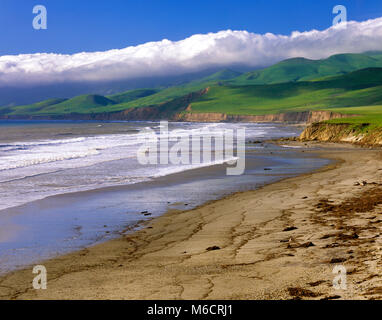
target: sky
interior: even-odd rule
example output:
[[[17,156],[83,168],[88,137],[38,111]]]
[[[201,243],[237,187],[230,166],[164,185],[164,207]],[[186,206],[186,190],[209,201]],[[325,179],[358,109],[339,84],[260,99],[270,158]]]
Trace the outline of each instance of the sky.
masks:
[[[220,0],[109,0],[105,1],[71,0],[0,0],[0,87],[68,82],[93,82],[168,76],[240,65],[256,68],[267,66],[292,57],[303,57],[311,59],[321,59],[337,53],[359,53],[372,50],[382,50],[382,0],[318,0],[238,0],[234,1]],[[35,5],[44,5],[47,10],[47,30],[36,30],[31,26],[35,15],[31,12]],[[340,4],[346,7],[348,24],[333,27],[333,7]]]
[[[163,39],[178,41],[199,33],[217,32],[223,30],[242,30],[262,34],[268,32],[287,35],[296,30],[303,31],[314,29],[323,30],[331,26],[333,17],[332,8],[336,5],[341,4],[346,6],[349,20],[362,21],[382,16],[382,0],[321,0],[317,1],[305,0],[105,0],[90,1],[86,0],[0,0],[0,55],[43,52],[66,53],[73,53],[85,51],[102,51],[133,46],[151,41],[159,41]],[[32,9],[37,4],[45,5],[48,12],[48,30],[33,30],[32,25],[33,16]]]

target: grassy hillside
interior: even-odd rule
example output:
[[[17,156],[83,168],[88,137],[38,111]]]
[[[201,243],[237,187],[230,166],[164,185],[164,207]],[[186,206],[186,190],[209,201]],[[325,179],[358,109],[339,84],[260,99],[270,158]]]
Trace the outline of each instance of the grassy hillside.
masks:
[[[207,77],[179,86],[157,89],[141,89],[131,90],[118,94],[112,95],[105,97],[98,95],[84,95],[68,99],[53,99],[30,105],[7,108],[0,108],[0,114],[14,115],[39,115],[44,116],[77,113],[83,114],[92,113],[115,112],[137,107],[142,107],[158,105],[169,102],[175,99],[180,98],[190,93],[199,91],[209,86],[224,80],[231,79],[241,74],[241,73],[227,69],[213,74]]]
[[[19,106],[12,108],[8,108],[4,107],[0,108],[0,114],[30,114],[39,113],[40,111],[45,109],[53,105],[56,105],[63,102],[67,100],[68,99],[49,99],[47,100],[29,105],[23,106]]]
[[[217,86],[211,87],[208,93],[192,103],[192,112],[221,112],[229,114],[251,114],[255,115],[270,114],[294,111],[299,111],[338,108],[376,104],[382,104],[382,68],[369,68],[322,81],[291,82],[278,84],[266,85],[228,86]]]
[[[359,125],[364,124],[369,124],[377,126],[382,126],[382,103],[381,105],[367,106],[356,107],[340,108],[333,109],[333,111],[345,114],[355,114],[360,116],[355,117],[351,117],[342,119],[334,119],[327,122],[334,123],[343,123]]]
[[[76,112],[95,112],[98,107],[103,107],[115,104],[114,101],[103,96],[97,95],[83,95],[65,101],[54,105],[44,109],[44,112],[54,112],[52,113],[61,112],[67,113]]]
[[[199,91],[207,87],[218,84],[218,83],[222,83],[226,80],[236,77],[241,74],[241,73],[227,69],[213,74],[207,77],[179,86],[167,88],[161,90],[155,94],[145,97],[126,103],[121,104],[113,107],[112,110],[116,111],[135,107],[139,107],[156,105],[164,103],[181,97],[193,92]]]
[[[118,104],[121,103],[126,103],[145,97],[155,94],[161,90],[158,89],[136,89],[138,90],[133,90],[113,95],[108,96],[106,97]]]
[[[382,54],[375,53],[371,55],[365,54],[343,54],[335,55],[323,60],[311,60],[303,58],[295,58],[286,60],[265,69],[255,71],[244,74],[230,81],[230,84],[235,85],[262,84],[270,84],[295,81],[304,81],[336,75],[342,75],[360,69],[372,67],[382,67]]]
[[[219,81],[229,80],[234,79],[240,76],[243,73],[228,69],[224,69],[224,70],[217,72],[209,76],[203,78],[199,80],[193,81],[192,84],[201,83],[207,83]]]

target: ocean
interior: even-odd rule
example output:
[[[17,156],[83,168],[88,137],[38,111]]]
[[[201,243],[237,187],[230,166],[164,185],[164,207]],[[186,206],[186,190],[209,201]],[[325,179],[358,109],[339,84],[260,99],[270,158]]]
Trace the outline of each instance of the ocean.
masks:
[[[297,149],[285,148],[264,142],[246,145],[246,166],[244,174],[239,176],[226,176],[226,165],[213,159],[199,164],[160,164],[142,165],[137,160],[137,151],[142,145],[143,128],[159,132],[160,122],[102,122],[80,121],[14,121],[0,120],[0,274],[38,261],[108,240],[139,227],[140,222],[160,215],[171,209],[191,209],[210,200],[214,200],[235,192],[255,189],[271,182],[313,170],[329,163],[326,159],[316,158]],[[169,130],[174,136],[196,134],[204,130],[245,129],[247,141],[272,139],[297,135],[300,131],[299,127],[276,124],[236,123],[169,123]]]

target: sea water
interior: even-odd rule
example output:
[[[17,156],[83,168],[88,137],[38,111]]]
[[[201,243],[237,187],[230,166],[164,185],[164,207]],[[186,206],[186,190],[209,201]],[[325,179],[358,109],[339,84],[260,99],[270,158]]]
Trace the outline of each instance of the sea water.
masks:
[[[118,236],[126,230],[134,229],[140,221],[161,215],[169,209],[188,209],[235,192],[254,189],[268,183],[315,169],[329,162],[290,148],[285,148],[266,143],[247,145],[245,174],[238,176],[227,176],[225,166],[212,162],[196,165],[141,165],[137,160],[136,154],[141,143],[139,139],[142,129],[161,130],[158,122],[117,122],[113,123],[66,121],[0,121],[0,273],[25,266],[50,257],[82,248]],[[212,123],[170,123],[169,130],[184,134],[193,133],[203,128],[213,130],[246,128],[246,140],[264,140],[298,135],[300,128],[276,124]],[[151,216],[142,215],[146,210]]]

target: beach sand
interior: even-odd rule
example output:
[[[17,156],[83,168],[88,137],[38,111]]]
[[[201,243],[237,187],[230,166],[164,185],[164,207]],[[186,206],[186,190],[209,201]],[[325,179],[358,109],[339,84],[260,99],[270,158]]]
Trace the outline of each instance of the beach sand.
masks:
[[[145,228],[117,239],[41,263],[48,269],[48,290],[33,290],[32,285],[32,268],[14,272],[0,278],[0,298],[5,299],[382,299],[381,231],[382,224],[382,154],[381,150],[363,149],[353,146],[310,143],[306,146],[321,147],[319,154],[323,157],[337,160],[335,163],[319,171],[284,180],[253,191],[238,193],[188,211],[172,211],[145,224]],[[347,268],[347,290],[334,289],[332,282],[335,276],[333,269],[338,264]]]

